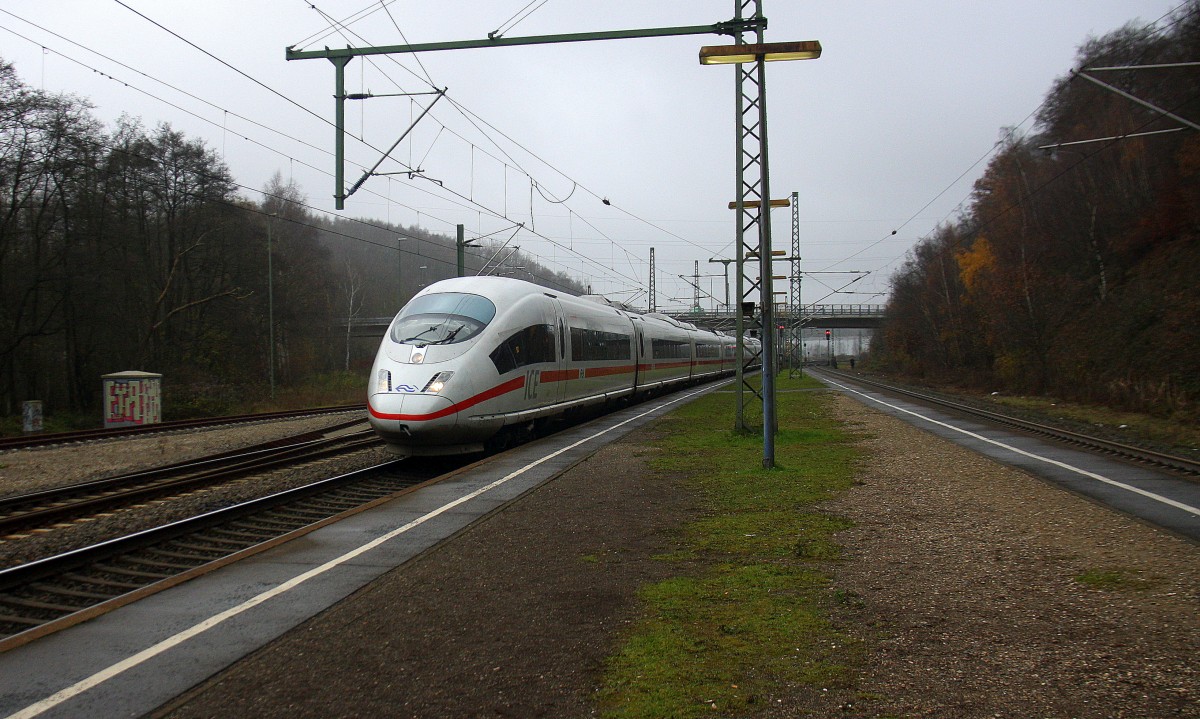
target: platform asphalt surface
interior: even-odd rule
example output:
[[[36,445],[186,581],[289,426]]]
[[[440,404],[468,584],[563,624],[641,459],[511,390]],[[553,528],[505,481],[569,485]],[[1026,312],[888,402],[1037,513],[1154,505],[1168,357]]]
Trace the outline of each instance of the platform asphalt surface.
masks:
[[[859,386],[853,386],[819,372],[812,372],[822,381],[878,409],[1005,464],[1015,467],[1107,506],[1200,543],[1200,482],[1178,477],[1153,468],[1071,448],[1065,445],[955,415]]]
[[[443,481],[117,610],[0,655],[0,717],[134,717],[144,715],[391,570],[578,463],[606,443],[623,436],[685,402],[725,384],[719,382],[652,400],[524,446],[473,466]]]

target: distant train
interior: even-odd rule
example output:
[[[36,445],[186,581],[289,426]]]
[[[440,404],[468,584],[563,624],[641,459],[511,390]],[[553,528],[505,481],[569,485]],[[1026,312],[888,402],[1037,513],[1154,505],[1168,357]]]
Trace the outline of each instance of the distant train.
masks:
[[[381,344],[372,369],[368,401],[370,424],[397,455],[441,455],[482,451],[531,436],[537,425],[584,408],[634,399],[669,389],[735,372],[736,339],[729,335],[699,329],[660,314],[639,314],[614,307],[600,297],[571,297],[519,279],[471,276],[440,281],[422,290],[397,314]],[[745,338],[745,351],[751,358],[759,354],[758,339]]]

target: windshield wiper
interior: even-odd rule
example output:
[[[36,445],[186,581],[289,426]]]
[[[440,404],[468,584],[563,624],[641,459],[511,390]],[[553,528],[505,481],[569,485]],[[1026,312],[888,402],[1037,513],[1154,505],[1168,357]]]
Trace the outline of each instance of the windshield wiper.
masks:
[[[461,325],[456,328],[447,334],[447,336],[439,340],[432,341],[428,343],[430,345],[447,344],[453,340],[460,330],[462,330],[465,325]]]
[[[423,335],[429,332],[436,330],[441,325],[436,325],[431,327],[426,330],[422,331],[411,337],[404,339],[399,343],[403,344],[419,339]]]

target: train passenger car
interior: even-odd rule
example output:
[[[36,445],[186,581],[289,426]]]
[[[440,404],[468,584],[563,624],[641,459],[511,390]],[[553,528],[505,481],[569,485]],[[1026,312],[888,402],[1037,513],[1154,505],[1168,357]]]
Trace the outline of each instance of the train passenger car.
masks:
[[[630,397],[636,391],[641,335],[631,316],[599,298],[562,296],[559,300],[565,314],[568,362],[575,374],[565,382],[563,402],[568,406],[581,406]]]
[[[644,335],[644,358],[640,367],[639,389],[653,390],[690,380],[692,373],[694,326],[686,325],[663,314],[649,313],[640,317]]]
[[[734,366],[721,360],[734,338],[699,330],[669,318],[635,314],[594,299],[563,295],[530,283],[508,278],[472,277],[443,280],[422,290],[397,315],[380,345],[372,370],[367,409],[372,426],[396,453],[404,455],[450,454],[480,451],[490,442],[528,434],[537,423],[589,405],[608,403],[718,375]]]
[[[712,331],[704,331],[698,330],[694,336],[694,346],[693,377],[697,379],[715,378],[735,369],[732,359],[732,348],[727,358],[725,350],[727,346],[731,348],[736,346],[735,338]]]

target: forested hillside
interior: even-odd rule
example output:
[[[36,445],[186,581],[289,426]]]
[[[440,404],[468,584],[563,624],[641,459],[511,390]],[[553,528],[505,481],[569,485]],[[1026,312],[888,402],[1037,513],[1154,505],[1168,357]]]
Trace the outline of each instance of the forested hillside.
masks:
[[[100,414],[101,375],[126,369],[163,373],[166,418],[181,407],[223,409],[223,398],[262,396],[268,388],[272,304],[277,382],[284,387],[351,363],[344,321],[347,316],[390,316],[421,286],[455,274],[455,238],[373,221],[333,219],[310,210],[301,190],[277,177],[263,189],[241,187],[215,152],[164,124],[149,129],[138,119],[124,118],[111,130],[94,118],[85,99],[36,91],[21,81],[11,66],[0,60],[0,414],[13,415],[24,400],[41,399],[48,414],[64,410]],[[518,253],[507,260],[521,277],[576,292],[580,285]],[[467,264],[474,272],[495,252],[487,246],[471,250]],[[359,350],[356,363],[369,362],[369,352]]]
[[[1156,31],[1130,25],[1081,46],[1074,70],[1055,82],[1030,134],[1006,132],[963,215],[919,243],[893,278],[886,323],[872,349],[880,365],[910,375],[968,383],[983,389],[1035,393],[1197,419],[1200,392],[1200,132],[1074,73],[1083,69],[1200,62],[1200,2],[1194,0],[1178,10],[1173,22]],[[1132,70],[1096,70],[1086,74],[1192,123],[1200,121],[1200,67],[1179,66]]]

